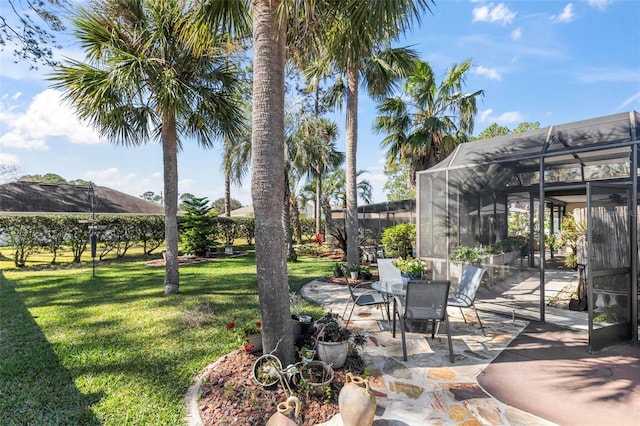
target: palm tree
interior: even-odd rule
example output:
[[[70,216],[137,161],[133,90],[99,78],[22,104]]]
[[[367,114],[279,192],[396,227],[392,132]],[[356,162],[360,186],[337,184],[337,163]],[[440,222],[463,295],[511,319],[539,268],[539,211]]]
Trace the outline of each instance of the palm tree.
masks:
[[[285,18],[279,12],[282,0],[253,0],[253,47],[254,51],[253,68],[253,100],[251,150],[252,164],[252,195],[255,217],[255,243],[258,289],[264,330],[262,334],[265,353],[276,349],[275,353],[286,366],[294,361],[293,340],[291,328],[284,233],[281,220],[283,211],[284,189],[284,79],[286,36]]]
[[[386,156],[388,164],[398,161],[409,165],[411,184],[415,187],[415,172],[429,168],[445,158],[459,144],[467,141],[469,135],[473,132],[474,118],[477,112],[476,100],[485,93],[481,90],[470,93],[463,92],[464,81],[472,65],[472,61],[468,60],[452,66],[440,84],[436,82],[433,71],[427,62],[419,61],[404,85],[404,91],[402,95],[385,99],[378,106],[379,115],[374,122],[374,130],[387,134],[380,146],[387,148]]]
[[[241,185],[241,184],[249,169],[251,157],[251,128],[247,125],[241,135],[234,139],[226,136],[223,148],[222,161],[225,191],[224,198],[224,215],[228,217],[231,215],[231,184]]]
[[[241,112],[236,105],[237,73],[225,63],[214,29],[203,30],[200,15],[188,0],[159,1],[131,0],[98,0],[87,9],[79,8],[73,18],[77,36],[87,55],[87,62],[69,61],[64,65],[57,67],[51,77],[55,87],[65,90],[65,98],[75,106],[80,116],[98,128],[101,134],[115,144],[130,147],[157,140],[161,141],[163,156],[166,260],[164,290],[168,295],[179,291],[178,240],[177,216],[178,186],[177,153],[181,146],[181,138],[194,138],[200,146],[210,148],[218,136],[239,133]],[[189,43],[187,37],[199,33],[198,43]]]
[[[378,98],[388,95],[396,79],[404,76],[417,57],[410,49],[390,49],[390,42],[412,26],[414,22],[419,23],[423,12],[430,11],[430,0],[359,0],[339,3],[335,12],[336,19],[334,24],[329,27],[324,35],[323,43],[328,53],[328,61],[345,76],[346,83],[340,82],[341,87],[346,88],[346,141],[347,239],[348,243],[347,264],[359,264],[358,239],[356,162],[357,136],[358,91],[360,84],[366,86],[371,97]]]
[[[316,182],[315,199],[316,234],[320,232],[322,210],[321,206],[322,192],[322,179],[325,173],[335,169],[343,164],[345,159],[344,153],[337,151],[335,144],[338,134],[338,129],[336,123],[325,118],[318,118],[309,120],[304,119],[298,133],[298,137],[305,141],[304,157],[301,161],[301,168],[305,172]]]

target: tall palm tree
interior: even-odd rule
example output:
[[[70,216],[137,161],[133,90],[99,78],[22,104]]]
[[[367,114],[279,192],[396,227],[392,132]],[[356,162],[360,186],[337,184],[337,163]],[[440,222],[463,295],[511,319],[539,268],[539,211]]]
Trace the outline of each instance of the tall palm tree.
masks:
[[[338,134],[337,124],[334,122],[325,118],[316,118],[309,120],[304,119],[298,133],[298,137],[303,139],[305,142],[304,158],[301,159],[301,169],[316,181],[315,204],[316,234],[320,232],[322,210],[321,206],[322,190],[322,179],[324,174],[335,169],[343,164],[345,159],[345,153],[337,151],[335,144]]]
[[[459,144],[467,141],[469,135],[473,132],[474,118],[477,112],[476,100],[484,95],[482,89],[471,93],[463,92],[464,81],[472,65],[472,61],[469,60],[452,65],[439,85],[429,64],[419,60],[403,87],[402,95],[385,99],[378,106],[379,115],[374,122],[374,131],[388,134],[381,143],[382,147],[387,148],[386,156],[388,164],[398,161],[410,165],[410,183],[415,187],[415,172],[427,169],[445,158]]]
[[[282,0],[253,0],[253,77],[252,147],[252,195],[255,217],[255,241],[258,288],[264,331],[262,335],[264,351],[269,352],[277,348],[276,354],[286,366],[294,361],[293,340],[291,329],[284,233],[281,220],[283,211],[284,189],[284,88],[286,33],[286,19],[281,13]]]
[[[237,78],[235,70],[226,64],[214,29],[202,30],[196,10],[188,0],[155,1],[137,0],[98,0],[88,8],[79,8],[73,19],[78,39],[87,56],[86,62],[70,61],[56,69],[51,77],[55,87],[65,90],[65,98],[75,106],[81,118],[87,120],[98,128],[101,134],[115,144],[126,146],[134,146],[157,140],[161,142],[163,155],[166,259],[164,290],[168,295],[179,291],[178,240],[177,216],[178,186],[177,153],[181,146],[181,138],[194,138],[200,146],[209,148],[220,135],[238,133],[240,112],[237,106]],[[187,35],[199,33],[197,44],[187,42]]]
[[[335,23],[329,27],[324,36],[323,44],[328,54],[328,59],[344,76],[346,82],[340,85],[346,89],[346,117],[345,134],[346,138],[347,236],[348,247],[347,264],[359,264],[358,238],[356,165],[357,135],[358,91],[361,84],[367,87],[370,96],[377,98],[388,95],[396,78],[405,76],[416,57],[410,49],[389,49],[390,42],[421,20],[421,15],[430,9],[431,0],[358,0],[338,3]]]
[[[225,137],[222,156],[222,166],[223,170],[225,191],[224,198],[225,202],[224,207],[224,215],[228,217],[231,215],[231,184],[241,185],[244,178],[248,172],[251,161],[251,130],[248,123],[241,135],[235,138]]]

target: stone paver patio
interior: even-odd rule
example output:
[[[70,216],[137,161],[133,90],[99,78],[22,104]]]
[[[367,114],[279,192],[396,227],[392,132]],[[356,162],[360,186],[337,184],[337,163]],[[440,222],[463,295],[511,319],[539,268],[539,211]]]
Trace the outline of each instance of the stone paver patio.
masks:
[[[356,307],[349,327],[367,334],[367,342],[362,352],[369,371],[371,386],[377,397],[376,425],[422,425],[426,424],[449,425],[550,425],[547,421],[500,402],[484,391],[478,384],[477,377],[484,369],[526,326],[529,322],[484,312],[480,313],[486,332],[483,336],[472,310],[464,310],[468,323],[464,322],[459,309],[449,308],[452,341],[456,363],[450,363],[446,334],[439,334],[432,340],[429,334],[407,333],[408,362],[402,361],[402,345],[399,330],[394,339],[387,321],[383,321],[381,310]],[[301,295],[324,306],[325,310],[342,314],[350,293],[345,285],[336,284],[320,281],[312,281],[303,287]],[[338,415],[324,425],[329,426],[342,424]]]

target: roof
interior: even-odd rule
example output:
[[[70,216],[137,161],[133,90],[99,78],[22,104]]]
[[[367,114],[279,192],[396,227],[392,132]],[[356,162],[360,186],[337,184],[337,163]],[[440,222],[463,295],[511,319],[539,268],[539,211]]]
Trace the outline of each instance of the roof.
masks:
[[[591,163],[617,156],[628,159],[628,149],[622,148],[632,142],[640,140],[640,113],[633,111],[564,124],[516,134],[510,134],[466,143],[458,145],[452,154],[433,167],[420,173],[485,164],[493,164],[500,163],[512,166],[520,166],[520,171],[537,170],[540,157],[546,157],[545,165],[550,163],[560,165],[564,162],[582,161],[586,163]]]
[[[254,217],[254,212],[253,207],[254,206],[251,205],[247,206],[241,207],[233,210],[229,213],[231,217]]]
[[[488,192],[502,190],[506,187],[523,188],[539,182],[540,163],[544,163],[545,182],[581,182],[593,179],[598,173],[602,175],[605,165],[621,166],[610,170],[608,178],[619,177],[624,165],[628,165],[632,146],[640,141],[640,114],[635,111],[622,113],[553,126],[522,133],[505,135],[461,144],[445,159],[429,169],[419,172],[416,176],[431,176],[436,178],[444,172],[448,172],[450,182],[454,185],[464,188]],[[555,171],[555,175],[545,176],[550,171]]]
[[[0,185],[0,214],[6,213],[23,214],[91,214],[91,190],[89,186],[27,182],[19,181]],[[95,214],[156,215],[164,215],[164,207],[131,195],[102,186],[94,186],[95,201]]]

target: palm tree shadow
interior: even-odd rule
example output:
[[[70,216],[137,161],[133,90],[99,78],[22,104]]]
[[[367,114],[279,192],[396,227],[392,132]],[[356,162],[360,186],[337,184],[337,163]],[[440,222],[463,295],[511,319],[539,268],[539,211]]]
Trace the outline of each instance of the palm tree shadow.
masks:
[[[69,424],[100,425],[99,421],[90,408],[102,398],[102,393],[83,394],[77,387],[70,372],[63,366],[51,345],[16,291],[14,283],[6,279],[0,271],[0,341],[0,392],[3,396],[0,406],[4,419],[10,424]]]

